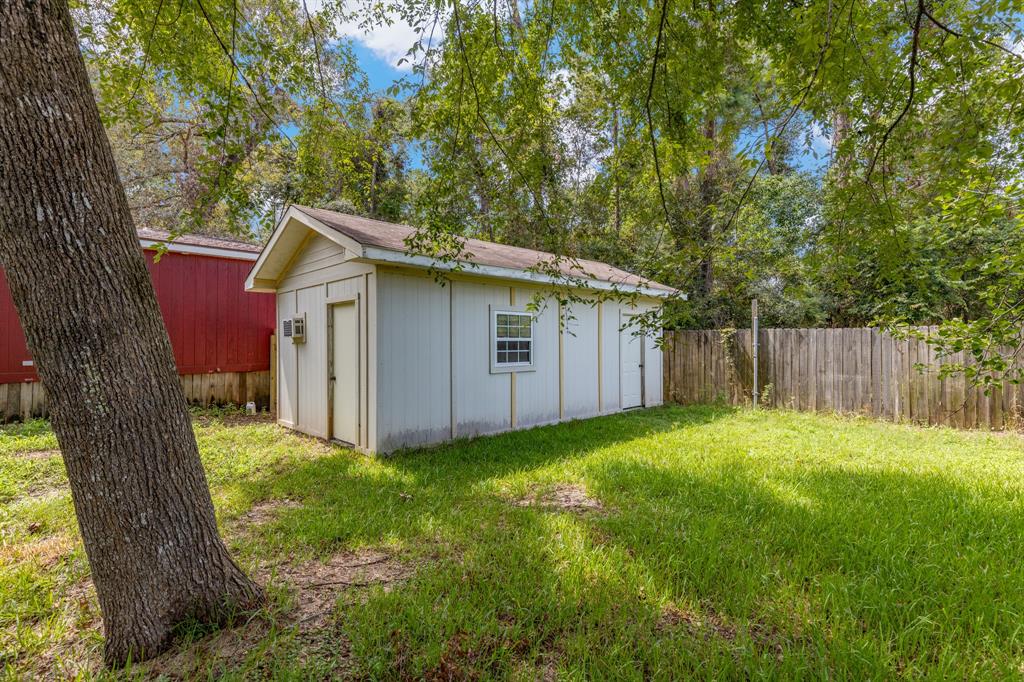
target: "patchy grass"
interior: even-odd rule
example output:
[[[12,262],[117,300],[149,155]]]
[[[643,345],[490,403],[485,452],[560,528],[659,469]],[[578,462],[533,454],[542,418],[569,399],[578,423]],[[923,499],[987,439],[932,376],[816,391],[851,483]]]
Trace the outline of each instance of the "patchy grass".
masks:
[[[794,413],[669,407],[485,438],[377,461],[287,432],[266,420],[245,420],[235,413],[201,413],[194,422],[224,533],[243,566],[270,585],[271,605],[222,631],[183,627],[179,646],[152,664],[131,668],[123,676],[434,678],[779,678],[1006,678],[1024,672],[1024,440],[1015,435],[955,432]],[[59,457],[32,454],[57,448],[45,423],[0,429],[0,661],[7,676],[105,676],[96,669],[101,642],[98,613]]]

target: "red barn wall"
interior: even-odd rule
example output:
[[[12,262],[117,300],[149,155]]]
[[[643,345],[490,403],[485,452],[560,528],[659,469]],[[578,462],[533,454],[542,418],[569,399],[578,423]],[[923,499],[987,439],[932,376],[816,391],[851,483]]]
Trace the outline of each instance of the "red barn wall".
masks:
[[[33,368],[22,364],[31,360],[26,344],[25,338],[14,305],[4,271],[0,267],[0,384],[28,381],[37,379]]]
[[[179,374],[191,374],[263,371],[269,370],[269,338],[275,327],[275,300],[272,294],[246,293],[243,283],[253,262],[201,255],[167,252],[155,263],[152,251],[146,251],[147,263],[172,345]],[[31,359],[2,268],[0,268],[0,384],[37,380],[34,369],[21,364]]]

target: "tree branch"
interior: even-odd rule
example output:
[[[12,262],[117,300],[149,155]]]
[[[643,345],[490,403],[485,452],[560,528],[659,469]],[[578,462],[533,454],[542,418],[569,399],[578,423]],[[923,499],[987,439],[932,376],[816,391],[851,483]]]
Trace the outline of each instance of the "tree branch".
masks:
[[[1024,62],[1024,56],[1021,55],[991,39],[980,37],[965,36],[962,32],[956,30],[941,22],[922,4],[921,9],[923,13],[930,21],[934,25],[945,32],[957,38],[965,38],[974,42],[978,42],[995,48],[1020,61]]]
[[[914,22],[912,38],[912,47],[909,62],[909,93],[905,104],[897,117],[886,130],[873,156],[865,175],[866,179],[870,180],[878,160],[892,133],[910,110],[912,106],[916,89],[916,73],[920,42],[920,34],[922,18],[925,14],[924,0],[917,0],[917,10]]]
[[[660,200],[665,217],[667,225],[671,225],[671,215],[667,204],[660,164],[651,108],[651,101],[656,80],[656,76],[667,15],[667,8],[668,0],[662,0],[660,17],[647,94],[644,106],[648,127],[648,132],[652,149],[654,166],[657,180]]]
[[[263,103],[243,71],[238,65],[233,55],[217,31],[211,18],[201,0],[195,0],[206,22],[221,48],[223,52],[237,72],[239,78],[253,96],[255,103],[264,117],[281,133],[284,138],[288,140],[291,146],[295,149],[295,144],[293,140],[283,132],[277,122],[270,114],[265,107]]]
[[[482,111],[482,104],[473,72],[469,62],[463,36],[462,23],[459,8],[459,0],[454,0],[453,5],[453,16],[455,20],[459,48],[475,99],[477,117],[484,126],[489,136],[501,153],[507,164],[520,178],[533,197],[535,203],[540,211],[542,220],[546,223],[547,218],[543,203],[525,175],[517,165],[513,163],[511,157],[498,139]]]

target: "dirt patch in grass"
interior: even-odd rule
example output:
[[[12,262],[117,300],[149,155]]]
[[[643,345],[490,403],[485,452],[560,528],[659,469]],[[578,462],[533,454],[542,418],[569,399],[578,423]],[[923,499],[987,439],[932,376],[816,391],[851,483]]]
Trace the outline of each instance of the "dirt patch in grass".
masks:
[[[529,663],[522,663],[515,671],[512,675],[513,679],[528,680],[536,680],[542,682],[556,682],[558,679],[558,659],[553,655],[542,656],[539,662],[531,664]]]
[[[722,616],[712,609],[708,608],[699,613],[687,609],[683,609],[672,603],[663,607],[657,623],[658,630],[663,632],[683,627],[691,636],[699,636],[705,638],[717,637],[730,642],[735,641],[737,634],[737,630],[735,626],[727,622]]]
[[[288,646],[295,649],[298,663],[315,656],[335,660],[334,675],[344,676],[349,645],[334,623],[337,600],[347,593],[358,599],[358,592],[375,585],[389,589],[412,576],[417,566],[379,550],[361,550],[356,552],[341,552],[324,561],[317,559],[295,564],[285,563],[257,572],[255,576],[260,583],[285,584],[292,598],[292,607],[278,610],[270,606],[233,626],[221,629],[198,640],[175,646],[163,654],[135,667],[132,671],[147,679],[182,679],[205,678],[210,671],[228,671],[243,665],[247,656],[257,651],[272,632],[291,641]],[[67,636],[55,642],[44,652],[37,653],[29,665],[33,675],[41,679],[58,679],[98,673],[102,669],[100,638],[102,624],[92,580],[86,578],[71,585],[60,597],[68,627]],[[64,546],[58,536],[45,539],[55,553]]]
[[[342,669],[334,668],[334,675],[344,675],[349,644],[335,626],[335,611],[338,600],[346,591],[378,585],[388,589],[413,574],[414,566],[377,549],[338,553],[325,561],[316,559],[296,564],[285,563],[257,572],[256,579],[262,583],[284,584],[292,596],[293,607],[271,615],[263,612],[234,627],[223,629],[186,646],[175,648],[144,664],[145,676],[155,678],[188,679],[219,668],[229,669],[242,664],[245,658],[257,649],[273,629],[294,631],[297,663],[318,655],[334,659]]]
[[[59,487],[53,486],[37,485],[28,489],[8,502],[8,506],[13,509],[28,505],[33,505],[47,503],[57,499],[69,492],[68,487]]]
[[[70,585],[60,597],[63,607],[63,617],[68,627],[63,636],[57,639],[45,650],[32,656],[30,669],[35,679],[69,679],[79,677],[88,677],[102,669],[100,643],[102,624],[98,601],[91,578],[86,577]]]
[[[605,509],[600,501],[589,496],[583,486],[571,484],[560,484],[541,493],[535,492],[513,501],[513,506],[526,507],[533,507],[571,511],[580,513],[585,512],[599,512]]]
[[[16,563],[31,561],[35,561],[47,568],[51,568],[64,558],[69,555],[76,545],[76,540],[70,536],[62,533],[35,538],[28,542],[14,544],[0,552],[0,557],[9,562]],[[34,532],[30,523],[29,532]]]
[[[262,617],[255,617],[235,627],[220,630],[189,645],[175,647],[161,655],[143,663],[139,667],[146,679],[170,679],[174,680],[195,679],[207,676],[208,672],[222,666],[227,668],[242,664],[246,656],[255,649],[264,638],[270,633],[272,625],[270,620]]]
[[[10,455],[20,459],[33,461],[40,460],[44,460],[61,456],[61,451],[58,449],[49,449],[45,450],[16,451]]]
[[[238,517],[232,522],[232,526],[241,529],[255,525],[262,525],[274,520],[284,511],[302,507],[299,502],[288,499],[272,499],[259,502],[253,505],[249,510]]]
[[[292,615],[301,629],[312,629],[323,625],[330,617],[339,596],[345,590],[382,585],[386,590],[412,576],[415,567],[379,550],[363,550],[355,552],[341,552],[324,561],[316,559],[296,565],[285,564],[277,566],[274,572],[274,580],[288,584],[296,594],[296,607]]]

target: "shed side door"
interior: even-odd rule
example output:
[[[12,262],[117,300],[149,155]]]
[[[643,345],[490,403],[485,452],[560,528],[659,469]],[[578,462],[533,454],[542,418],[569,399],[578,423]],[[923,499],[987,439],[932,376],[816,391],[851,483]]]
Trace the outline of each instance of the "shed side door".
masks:
[[[643,406],[643,337],[634,334],[637,330],[635,325],[629,324],[630,320],[629,316],[623,315],[620,331],[620,358],[621,366],[620,370],[621,382],[622,409],[626,409]]]
[[[351,444],[357,444],[359,437],[359,332],[357,303],[354,301],[332,305],[333,322],[332,365],[331,385],[332,395],[332,438]]]

